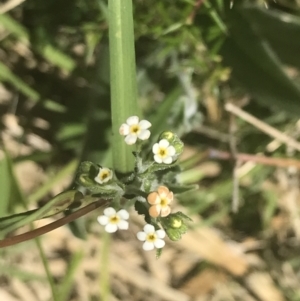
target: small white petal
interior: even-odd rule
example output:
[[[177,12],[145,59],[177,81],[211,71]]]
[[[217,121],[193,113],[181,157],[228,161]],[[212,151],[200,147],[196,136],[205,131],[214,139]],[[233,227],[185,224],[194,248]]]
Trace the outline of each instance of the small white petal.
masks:
[[[160,156],[156,155],[154,157],[155,162],[160,163],[164,162],[163,161]]]
[[[169,156],[174,156],[176,153],[176,151],[174,147],[173,146],[169,146],[168,148],[168,152]]]
[[[103,211],[103,212],[105,216],[109,217],[116,214],[116,210],[114,208],[110,207],[109,207],[107,208]]]
[[[146,233],[141,231],[142,232],[138,232],[137,235],[138,240],[143,241],[145,241],[147,236]]]
[[[142,130],[143,129],[147,129],[153,125],[148,121],[146,120],[141,120],[139,124]]]
[[[110,223],[105,226],[105,231],[109,233],[113,233],[116,232],[118,228],[117,224],[112,224]]]
[[[152,148],[152,152],[155,154],[157,154],[159,152],[160,148],[159,144],[157,143],[155,143]]]
[[[128,135],[127,135],[125,139],[125,143],[129,145],[132,145],[136,143],[137,137],[138,136],[130,134]]]
[[[150,224],[146,224],[144,227],[144,232],[147,234],[156,232],[155,231],[155,230],[154,226]]]
[[[120,220],[117,225],[119,229],[123,230],[127,230],[129,225],[129,223],[128,222],[124,220]]]
[[[98,174],[94,179],[97,183],[102,184],[103,184],[103,181],[99,179],[101,178],[98,177]]]
[[[142,140],[147,140],[150,136],[151,134],[149,130],[143,130],[138,134],[138,138]]]
[[[139,123],[139,117],[137,116],[132,116],[130,117],[126,120],[126,123],[129,125],[134,125]]]
[[[104,216],[99,216],[98,215],[97,220],[101,225],[105,225],[108,224],[109,220],[109,218],[108,217],[103,215]]]
[[[165,241],[161,239],[157,239],[156,241],[155,239],[154,246],[157,248],[163,248],[165,245]]]
[[[123,209],[122,209],[118,211],[117,214],[121,219],[127,220],[129,218],[129,214],[127,210]]]
[[[157,236],[161,239],[165,237],[166,234],[164,230],[161,229],[156,231]]]
[[[146,251],[153,250],[154,248],[154,243],[150,242],[148,242],[146,241],[143,245],[143,249]]]
[[[163,163],[167,164],[171,164],[173,160],[172,157],[167,157],[162,160],[163,162]]]
[[[124,135],[125,136],[129,134],[129,131],[130,127],[126,124],[122,124],[120,128],[119,127],[119,131],[120,135]]]
[[[168,141],[165,139],[163,139],[159,141],[159,146],[162,148],[166,148],[170,145]]]

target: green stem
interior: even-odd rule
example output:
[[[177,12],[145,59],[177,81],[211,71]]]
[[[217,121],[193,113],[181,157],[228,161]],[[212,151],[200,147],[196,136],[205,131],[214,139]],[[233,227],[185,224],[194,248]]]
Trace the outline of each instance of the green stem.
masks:
[[[123,122],[124,124],[127,118],[134,115],[140,116],[140,113],[137,102],[137,92],[135,62],[134,37],[132,7],[132,0],[108,0],[109,18],[109,35],[110,57],[110,71],[111,93],[112,123],[113,139],[112,138],[113,158],[113,163],[114,167],[118,172],[125,173],[133,171],[134,167],[134,158],[132,154],[134,148],[125,144],[124,139],[119,133],[119,128]]]
[[[100,256],[101,263],[100,290],[101,300],[106,301],[110,300],[109,299],[110,293],[110,289],[109,274],[110,276],[109,269],[109,261],[110,245],[110,241],[111,237],[109,233],[105,232],[104,231],[102,238],[103,242],[102,247],[101,258]]]

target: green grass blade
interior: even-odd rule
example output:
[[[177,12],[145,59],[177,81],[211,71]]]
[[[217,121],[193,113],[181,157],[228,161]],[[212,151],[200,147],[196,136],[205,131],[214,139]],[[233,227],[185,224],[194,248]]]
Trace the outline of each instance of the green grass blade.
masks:
[[[134,158],[132,154],[133,148],[126,145],[123,138],[119,134],[119,127],[125,122],[127,118],[133,115],[140,115],[137,103],[137,90],[135,64],[134,35],[133,29],[132,0],[109,0],[108,4],[109,12],[109,35],[110,57],[111,102],[112,112],[112,125],[113,137],[112,141],[113,147],[113,157],[114,167],[120,172],[125,173],[134,170]]]
[[[74,279],[74,276],[76,272],[77,267],[78,267],[82,260],[84,255],[82,251],[81,251],[74,253],[69,263],[67,272],[65,277],[61,283],[60,288],[58,295],[60,301],[67,301],[69,300],[69,296],[71,291]]]
[[[59,172],[41,187],[28,198],[29,202],[30,203],[35,202],[46,196],[49,191],[53,188],[53,186],[59,182],[68,175],[72,173],[76,170],[78,164],[77,160],[73,160],[63,168],[62,168],[60,172]]]
[[[44,206],[39,209],[30,211],[24,213],[11,216],[0,219],[0,236],[2,236],[9,232],[21,227],[34,221],[49,215],[55,214],[60,212],[67,208],[72,204],[74,200],[76,200],[82,196],[82,194],[75,190],[64,192],[58,195],[50,201]]]

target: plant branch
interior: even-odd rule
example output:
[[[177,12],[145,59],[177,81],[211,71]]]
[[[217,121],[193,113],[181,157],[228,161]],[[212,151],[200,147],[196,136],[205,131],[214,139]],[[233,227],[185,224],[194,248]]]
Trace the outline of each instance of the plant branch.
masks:
[[[225,110],[237,116],[251,124],[265,133],[274,138],[275,138],[281,142],[286,144],[290,146],[299,151],[300,151],[300,143],[291,137],[279,131],[273,127],[258,119],[252,115],[248,113],[231,103],[227,103],[225,106]]]
[[[105,200],[100,200],[90,204],[89,205],[74,212],[56,221],[44,226],[25,233],[15,236],[7,238],[3,240],[0,240],[0,248],[2,248],[14,245],[25,241],[30,240],[56,229],[81,217],[103,205],[105,205],[107,201]]]

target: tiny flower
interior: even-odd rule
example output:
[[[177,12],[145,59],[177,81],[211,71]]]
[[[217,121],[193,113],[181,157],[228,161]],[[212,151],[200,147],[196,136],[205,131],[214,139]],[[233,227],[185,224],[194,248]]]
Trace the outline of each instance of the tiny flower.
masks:
[[[147,129],[151,127],[151,123],[147,120],[143,120],[139,121],[139,117],[137,116],[130,116],[126,121],[126,123],[122,124],[120,128],[119,129],[119,133],[124,136],[126,136],[125,139],[126,144],[131,145],[136,143],[138,137],[141,140],[145,140],[149,138],[150,136],[150,131]]]
[[[113,175],[113,172],[108,168],[99,168],[99,171],[97,175],[94,179],[97,183],[102,184],[107,182],[112,179]]]
[[[160,214],[163,218],[169,215],[171,211],[169,204],[172,202],[173,198],[173,192],[169,191],[168,187],[163,186],[159,186],[157,190],[158,191],[150,193],[147,198],[149,204],[152,205],[149,210],[149,212],[150,216],[154,217],[154,218],[159,216]]]
[[[159,141],[160,142],[154,144],[152,150],[154,154],[154,159],[157,163],[161,163],[170,164],[173,162],[173,156],[174,156],[176,152],[175,148],[171,145],[170,144],[166,139],[163,139]]]
[[[111,233],[115,232],[119,229],[123,230],[127,230],[128,228],[128,222],[126,221],[129,217],[129,213],[124,209],[122,209],[117,212],[114,208],[110,207],[109,207],[104,210],[104,215],[100,216],[98,216],[97,220],[101,225],[105,226],[105,231],[109,233]]]
[[[155,249],[154,248],[154,247],[159,249],[164,247],[165,243],[163,239],[165,236],[165,231],[161,229],[155,231],[155,230],[154,226],[150,224],[146,224],[143,229],[145,231],[138,232],[137,235],[138,240],[143,241],[144,241],[143,248],[146,251]]]

